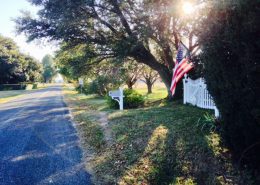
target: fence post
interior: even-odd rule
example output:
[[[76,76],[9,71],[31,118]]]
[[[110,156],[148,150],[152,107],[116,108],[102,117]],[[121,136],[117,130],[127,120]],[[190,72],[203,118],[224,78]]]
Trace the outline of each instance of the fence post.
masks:
[[[186,104],[187,100],[187,74],[184,75],[183,84],[183,90],[184,94],[183,99],[183,104]]]
[[[215,117],[218,118],[220,117],[219,111],[215,105],[214,111]]]
[[[184,81],[186,81],[184,77],[183,82],[183,93],[184,91],[183,96],[183,104],[186,104],[186,86],[185,88],[186,82]]]
[[[119,103],[120,110],[123,110],[123,96],[124,98],[123,92],[123,88],[121,87],[119,88],[120,92]]]

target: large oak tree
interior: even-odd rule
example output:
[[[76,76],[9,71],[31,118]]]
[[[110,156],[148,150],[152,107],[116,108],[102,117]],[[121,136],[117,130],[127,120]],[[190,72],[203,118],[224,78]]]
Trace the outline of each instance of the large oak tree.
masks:
[[[56,40],[68,43],[73,46],[80,44],[87,44],[92,46],[96,50],[91,50],[88,54],[91,60],[102,61],[103,59],[114,58],[122,59],[131,58],[139,62],[147,65],[158,72],[169,92],[171,82],[172,70],[175,64],[175,53],[178,48],[178,43],[184,35],[188,40],[188,46],[191,51],[199,44],[195,42],[194,36],[196,33],[196,15],[192,15],[193,19],[188,24],[186,18],[184,21],[180,17],[182,13],[180,1],[176,0],[101,0],[30,0],[32,4],[40,7],[37,18],[31,17],[29,13],[25,13],[22,17],[16,19],[17,26],[17,30],[24,33],[28,36],[28,40],[41,39]]]

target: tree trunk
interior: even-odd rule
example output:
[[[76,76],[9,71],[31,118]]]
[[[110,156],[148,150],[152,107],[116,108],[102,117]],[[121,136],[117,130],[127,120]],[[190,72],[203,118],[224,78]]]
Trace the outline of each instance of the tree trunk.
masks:
[[[152,83],[148,82],[150,83],[147,83],[148,94],[151,94],[152,92]]]
[[[133,87],[134,83],[133,83],[129,81],[127,82],[126,83],[128,87],[128,89],[133,89]]]
[[[128,85],[128,89],[133,89],[133,85],[131,84],[132,85]]]
[[[170,101],[180,99],[183,97],[182,84],[181,82],[178,83],[174,97],[172,97],[170,90],[171,82],[172,78],[172,74],[171,70],[168,69],[168,67],[158,62],[154,56],[142,45],[138,45],[134,50],[131,55],[137,62],[142,63],[147,65],[156,71],[157,71],[166,87],[168,92],[167,99]]]

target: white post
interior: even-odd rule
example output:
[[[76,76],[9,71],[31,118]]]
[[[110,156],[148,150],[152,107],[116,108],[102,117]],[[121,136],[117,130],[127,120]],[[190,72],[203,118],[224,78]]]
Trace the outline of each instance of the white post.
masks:
[[[123,110],[123,96],[124,98],[123,92],[123,88],[120,87],[119,89],[120,93],[119,100],[119,106],[120,110]]]
[[[220,117],[219,111],[215,105],[214,111],[215,113],[215,117],[218,118]]]
[[[187,90],[188,90],[186,86],[187,86],[186,82],[187,78],[187,74],[184,75],[183,84],[183,93],[184,91],[183,96],[184,94],[183,99],[183,104],[186,104],[187,100]]]
[[[82,90],[84,83],[83,78],[79,78],[79,82],[81,94],[82,94]]]
[[[183,104],[186,104],[186,90],[187,92],[186,87],[186,80],[184,77],[183,82]]]

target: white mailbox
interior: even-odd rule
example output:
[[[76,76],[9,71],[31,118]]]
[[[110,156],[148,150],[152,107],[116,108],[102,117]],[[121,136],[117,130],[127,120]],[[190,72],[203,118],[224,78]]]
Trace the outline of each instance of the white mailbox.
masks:
[[[123,88],[119,88],[119,90],[111,91],[109,91],[109,95],[112,99],[116,100],[119,104],[120,111],[121,110],[123,110],[123,96],[124,98],[123,93]]]

